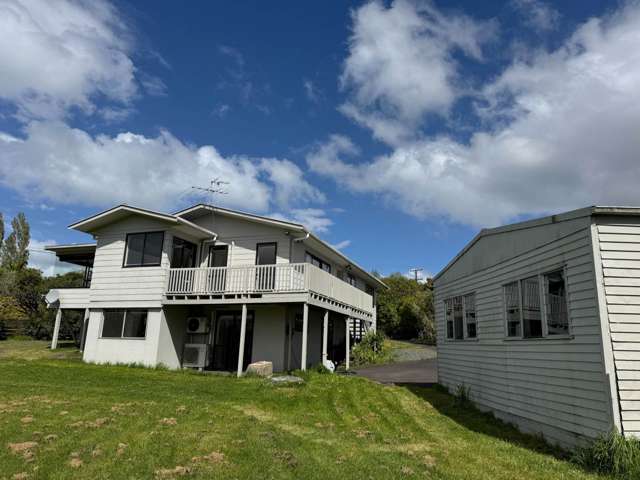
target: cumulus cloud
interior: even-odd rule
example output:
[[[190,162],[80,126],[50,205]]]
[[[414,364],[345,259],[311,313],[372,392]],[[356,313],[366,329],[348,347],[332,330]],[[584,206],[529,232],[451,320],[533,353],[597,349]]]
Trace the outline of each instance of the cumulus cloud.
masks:
[[[96,109],[95,98],[99,96],[113,102],[127,105],[136,95],[138,90],[135,78],[135,69],[131,56],[131,34],[126,24],[112,5],[106,1],[96,0],[91,2],[64,0],[52,2],[45,0],[2,0],[0,7],[0,97],[15,106],[17,115],[22,118],[58,118],[66,114],[70,108],[76,108],[87,113],[93,113]]]
[[[329,176],[356,192],[370,192],[380,194],[402,210],[418,217],[441,216],[455,221],[478,226],[495,225],[525,214],[542,214],[594,204],[637,204],[640,200],[637,186],[640,182],[640,165],[638,161],[640,108],[640,5],[633,3],[610,17],[590,20],[579,27],[563,46],[554,51],[539,53],[527,62],[513,61],[496,80],[487,84],[480,93],[483,125],[464,143],[448,135],[406,142],[398,146],[389,154],[358,162],[357,150],[347,138],[334,135],[307,156],[309,167],[320,174]]]
[[[372,131],[378,139],[393,145],[412,137],[426,115],[431,113],[445,116],[461,92],[462,85],[454,52],[476,60],[482,59],[482,46],[496,32],[493,22],[477,21],[460,14],[445,15],[427,2],[415,2],[408,0],[396,0],[388,8],[380,1],[369,2],[352,13],[352,32],[349,42],[349,54],[345,61],[340,81],[343,88],[349,92],[351,98],[339,108],[343,113]]]
[[[218,203],[233,207],[264,212],[274,206],[287,209],[308,201],[322,201],[324,196],[303,178],[303,172],[289,160],[269,158],[256,159],[238,155],[224,157],[211,145],[197,146],[185,144],[166,130],[153,137],[126,132],[114,136],[104,135],[92,136],[83,130],[72,128],[62,122],[31,122],[26,126],[23,139],[0,134],[0,183],[19,192],[33,201],[46,200],[57,203],[108,206],[118,203],[128,203],[158,209],[175,208],[178,197],[191,194],[191,186],[205,184],[217,177],[229,182],[227,195],[220,196]]]

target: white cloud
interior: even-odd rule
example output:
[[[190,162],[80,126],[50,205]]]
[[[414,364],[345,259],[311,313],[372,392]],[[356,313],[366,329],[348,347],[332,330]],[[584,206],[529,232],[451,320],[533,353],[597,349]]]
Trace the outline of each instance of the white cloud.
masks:
[[[0,97],[12,103],[21,118],[50,118],[63,116],[70,108],[75,107],[87,113],[92,113],[96,110],[95,97],[99,96],[120,104],[127,104],[137,93],[134,65],[130,57],[131,43],[131,34],[125,23],[113,6],[106,1],[98,0],[87,2],[60,0],[53,2],[45,0],[1,0],[0,5],[0,64],[2,68],[0,78]]]
[[[388,9],[381,1],[371,1],[352,13],[353,26],[349,44],[349,51],[340,80],[342,86],[349,91],[352,97],[339,108],[342,112],[359,123],[371,129],[375,137],[393,145],[414,137],[417,129],[425,116],[430,113],[445,115],[461,93],[462,84],[453,54],[460,53],[477,60],[482,59],[482,44],[494,35],[495,27],[492,22],[480,22],[458,14],[445,15],[427,2],[414,2],[407,0],[395,0]]]
[[[522,16],[524,23],[539,32],[545,32],[556,29],[559,25],[561,15],[553,6],[541,0],[512,0],[511,4],[516,11]]]
[[[167,96],[167,87],[163,80],[156,76],[151,75],[147,74],[142,74],[140,78],[140,82],[144,88],[147,94],[154,96]]]
[[[25,127],[24,138],[0,136],[0,183],[17,191],[32,201],[50,201],[55,203],[109,206],[118,203],[128,203],[158,209],[175,208],[179,196],[189,196],[193,185],[205,184],[217,177],[230,183],[225,188],[229,193],[216,199],[218,203],[233,207],[264,212],[273,207],[286,209],[309,202],[322,201],[324,196],[303,178],[303,172],[294,164],[286,160],[269,158],[255,159],[243,156],[222,156],[212,145],[196,146],[185,144],[167,131],[162,131],[154,138],[127,132],[115,136],[101,135],[93,137],[83,130],[72,128],[60,122],[32,122]]]
[[[332,245],[334,249],[340,250],[344,249],[350,246],[352,242],[351,241],[351,240],[346,239],[348,240],[344,240]]]
[[[314,82],[308,79],[304,79],[303,84],[304,89],[308,100],[313,103],[318,103],[322,94],[318,87],[314,83]]]
[[[314,171],[331,177],[355,192],[378,193],[402,210],[418,217],[442,216],[458,222],[479,226],[500,224],[522,214],[543,214],[594,204],[640,204],[638,153],[640,149],[640,88],[640,5],[632,4],[609,18],[588,20],[556,51],[539,53],[527,63],[515,61],[494,81],[486,85],[482,91],[484,126],[475,132],[465,144],[447,136],[420,139],[400,145],[389,154],[364,162],[347,161],[358,152],[347,138],[334,136],[310,153],[307,160]]]
[[[291,209],[287,214],[279,213],[278,212],[270,214],[271,217],[304,225],[308,229],[316,233],[326,233],[333,224],[332,220],[326,216],[326,212],[324,210],[316,208],[305,208],[303,209]]]
[[[28,266],[42,271],[44,276],[51,276],[59,274],[63,274],[72,271],[82,270],[83,267],[59,261],[54,253],[49,251],[44,250],[44,246],[56,244],[54,240],[39,241],[31,238],[29,246],[29,259]]]

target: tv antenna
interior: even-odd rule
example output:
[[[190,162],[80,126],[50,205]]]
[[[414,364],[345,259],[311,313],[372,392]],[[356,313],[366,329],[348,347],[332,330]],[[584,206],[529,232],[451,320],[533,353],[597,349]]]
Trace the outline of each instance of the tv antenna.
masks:
[[[225,185],[229,185],[229,182],[221,180],[219,177],[217,177],[210,181],[209,187],[204,187],[194,186],[190,187],[194,190],[198,190],[206,193],[203,194],[210,196],[210,202],[213,203],[214,195],[224,195],[228,194],[224,187]]]
[[[423,272],[423,268],[419,268],[415,267],[416,268],[410,268],[412,269],[408,270],[414,274],[415,281],[418,282],[419,278],[419,272]]]

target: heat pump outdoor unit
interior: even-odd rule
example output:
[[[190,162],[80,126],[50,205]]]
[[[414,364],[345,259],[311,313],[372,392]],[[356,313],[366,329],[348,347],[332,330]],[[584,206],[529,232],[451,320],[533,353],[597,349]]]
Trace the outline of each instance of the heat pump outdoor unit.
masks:
[[[209,322],[207,317],[187,317],[187,334],[203,334],[209,332]]]
[[[206,362],[208,349],[208,344],[185,344],[184,346],[182,363],[183,367],[198,368],[203,368],[206,366]]]

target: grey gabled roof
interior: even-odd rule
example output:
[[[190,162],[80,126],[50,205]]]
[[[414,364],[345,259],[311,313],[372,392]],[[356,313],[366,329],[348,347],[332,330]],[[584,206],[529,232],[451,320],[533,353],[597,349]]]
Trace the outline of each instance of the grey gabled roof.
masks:
[[[483,237],[514,231],[537,227],[543,225],[576,219],[577,218],[595,215],[614,215],[629,216],[640,215],[640,207],[624,206],[591,206],[566,212],[497,227],[483,229],[444,267],[434,276],[434,280],[437,279],[453,265]]]
[[[130,215],[138,215],[173,224],[184,228],[199,237],[216,237],[215,233],[178,216],[122,204],[119,205],[71,224],[68,228],[80,231],[87,233],[91,233],[104,226]]]

